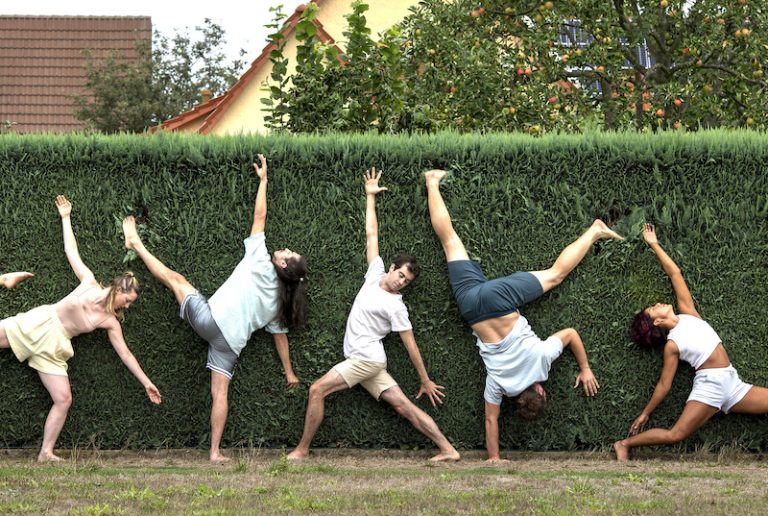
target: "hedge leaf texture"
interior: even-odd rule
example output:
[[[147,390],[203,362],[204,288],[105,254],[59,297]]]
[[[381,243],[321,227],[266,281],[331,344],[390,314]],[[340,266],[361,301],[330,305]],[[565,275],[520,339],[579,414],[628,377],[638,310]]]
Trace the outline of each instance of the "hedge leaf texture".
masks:
[[[263,152],[269,160],[267,243],[270,250],[287,246],[307,256],[309,267],[310,321],[306,330],[289,334],[293,365],[303,384],[289,392],[270,335],[258,330],[241,356],[230,391],[230,411],[224,445],[292,447],[301,436],[308,386],[341,359],[345,319],[366,272],[362,173],[372,165],[384,170],[382,185],[390,189],[378,196],[380,247],[385,262],[402,250],[417,255],[425,271],[403,294],[430,377],[446,388],[445,405],[434,410],[424,399],[417,401],[459,449],[484,446],[483,403],[484,370],[469,329],[460,319],[450,291],[444,256],[429,222],[422,171],[436,166],[452,171],[441,189],[459,235],[488,277],[544,268],[597,217],[610,218],[627,241],[598,243],[565,282],[521,311],[541,338],[569,326],[580,331],[602,391],[592,400],[572,387],[579,368],[569,350],[554,364],[546,385],[551,403],[545,418],[529,425],[517,419],[509,401],[502,408],[501,443],[504,449],[548,450],[601,449],[623,436],[650,397],[661,370],[661,354],[635,349],[626,336],[629,320],[637,310],[656,301],[674,301],[670,284],[640,234],[643,221],[656,223],[660,242],[680,266],[701,312],[721,336],[733,363],[745,381],[768,386],[768,324],[766,320],[768,261],[768,141],[763,134],[744,132],[703,132],[695,134],[593,134],[536,138],[520,135],[230,137],[134,136],[1,136],[0,146],[1,271],[30,270],[37,276],[12,291],[0,290],[0,318],[61,299],[78,284],[63,253],[60,221],[53,200],[63,193],[74,203],[72,219],[82,258],[103,283],[127,267],[136,273],[145,289],[123,324],[126,340],[149,376],[163,393],[163,405],[152,407],[140,386],[112,350],[103,330],[76,338],[70,372],[74,401],[58,447],[141,448],[206,446],[209,438],[210,374],[205,368],[207,345],[180,319],[173,295],[151,276],[139,259],[127,262],[118,221],[129,211],[144,216],[141,231],[149,250],[208,296],[224,281],[243,255],[242,241],[249,233],[258,181],[250,164]],[[330,396],[315,447],[432,447],[431,443],[391,409],[357,388]],[[50,401],[34,370],[19,363],[8,349],[0,353],[3,395],[0,401],[0,447],[39,446]],[[739,445],[751,450],[766,450],[766,417],[718,416],[680,447]],[[690,391],[693,370],[682,363],[670,394],[652,416],[652,426],[673,425]],[[418,391],[417,376],[397,335],[385,340],[390,372],[410,397]]]

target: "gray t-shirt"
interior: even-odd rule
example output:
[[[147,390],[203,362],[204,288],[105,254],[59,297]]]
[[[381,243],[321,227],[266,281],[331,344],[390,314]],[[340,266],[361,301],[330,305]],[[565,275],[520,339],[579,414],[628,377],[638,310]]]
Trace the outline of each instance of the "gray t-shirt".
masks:
[[[477,344],[487,372],[484,400],[494,405],[500,405],[505,395],[511,397],[517,396],[532,384],[547,380],[551,363],[563,353],[563,343],[559,338],[552,336],[543,341],[535,335],[525,317],[521,314],[511,332],[500,343],[488,345],[477,338]]]
[[[232,350],[239,355],[253,332],[263,326],[269,333],[287,333],[287,329],[280,326],[276,320],[278,309],[278,280],[271,257],[266,248],[264,232],[259,232],[244,240],[245,254],[230,276],[208,301],[214,319]]]

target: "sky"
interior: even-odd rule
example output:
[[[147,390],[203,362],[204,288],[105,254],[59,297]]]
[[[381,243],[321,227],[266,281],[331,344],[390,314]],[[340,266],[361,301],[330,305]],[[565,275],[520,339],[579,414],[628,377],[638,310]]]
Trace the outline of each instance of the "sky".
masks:
[[[205,18],[209,18],[224,29],[228,43],[225,50],[232,60],[238,57],[238,49],[246,49],[245,63],[249,64],[258,56],[265,45],[268,32],[264,25],[271,22],[270,6],[283,5],[283,12],[290,16],[296,7],[308,0],[213,0],[206,2],[195,0],[99,0],[0,0],[0,15],[88,15],[151,16],[153,28],[169,38],[188,26],[191,36],[196,25],[202,25]]]

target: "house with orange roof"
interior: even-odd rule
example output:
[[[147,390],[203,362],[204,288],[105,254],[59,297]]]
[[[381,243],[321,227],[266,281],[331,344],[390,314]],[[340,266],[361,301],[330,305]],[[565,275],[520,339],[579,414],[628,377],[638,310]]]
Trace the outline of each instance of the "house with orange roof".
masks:
[[[150,17],[107,16],[15,16],[1,15],[0,20],[0,128],[20,133],[83,131],[85,123],[75,118],[73,95],[85,95],[87,49],[94,58],[106,57],[110,52],[116,52],[128,61],[138,59],[137,41],[150,42],[152,29]]]
[[[263,90],[273,68],[268,55],[277,47],[271,43],[266,45],[261,53],[235,84],[223,95],[206,101],[193,109],[167,121],[154,130],[224,135],[229,134],[266,133],[264,104],[260,101],[269,95]],[[312,0],[319,8],[314,24],[317,28],[317,38],[325,44],[336,45],[343,51],[343,33],[347,28],[344,16],[352,11],[352,0]],[[373,37],[404,19],[409,13],[409,8],[417,4],[419,0],[367,0],[370,9],[364,14]],[[286,20],[282,30],[285,43],[283,54],[288,60],[288,75],[294,70],[298,41],[295,35],[295,28],[306,5],[301,5]]]

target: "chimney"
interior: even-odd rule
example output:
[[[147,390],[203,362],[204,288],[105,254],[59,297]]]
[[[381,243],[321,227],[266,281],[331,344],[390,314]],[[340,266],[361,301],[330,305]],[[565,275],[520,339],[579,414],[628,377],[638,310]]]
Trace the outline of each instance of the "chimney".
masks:
[[[200,93],[202,98],[202,104],[206,103],[210,100],[211,96],[211,91],[207,89],[203,89]]]

